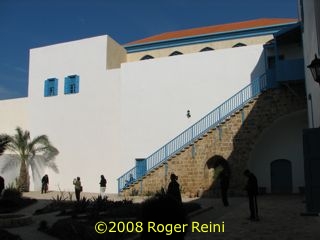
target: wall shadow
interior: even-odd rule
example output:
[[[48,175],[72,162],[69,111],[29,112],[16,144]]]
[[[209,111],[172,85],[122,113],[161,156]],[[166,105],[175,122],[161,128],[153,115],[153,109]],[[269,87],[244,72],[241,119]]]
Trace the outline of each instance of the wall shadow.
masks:
[[[290,114],[307,108],[305,89],[305,85],[303,81],[292,81],[280,86],[277,88],[264,91],[258,98],[253,101],[251,105],[246,106],[233,116],[227,121],[221,125],[222,131],[231,127],[227,125],[232,123],[232,118],[241,116],[242,122],[240,129],[235,133],[230,144],[232,150],[229,154],[225,153],[224,155],[229,163],[231,168],[231,175],[229,196],[242,196],[246,193],[242,190],[246,183],[246,179],[243,175],[243,171],[248,168],[248,161],[257,141],[265,130],[269,128],[279,119]],[[211,185],[204,192],[202,196],[205,197],[211,196],[218,197],[220,196],[220,191],[219,186],[216,182],[212,181]],[[227,141],[229,140],[221,138],[221,141]],[[222,153],[216,152],[217,156]]]

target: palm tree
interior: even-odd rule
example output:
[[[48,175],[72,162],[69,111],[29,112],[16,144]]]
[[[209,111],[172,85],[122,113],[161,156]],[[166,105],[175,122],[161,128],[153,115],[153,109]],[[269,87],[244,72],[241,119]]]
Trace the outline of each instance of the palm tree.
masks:
[[[52,161],[59,152],[50,142],[46,135],[41,135],[31,139],[29,131],[23,131],[20,127],[16,127],[16,134],[12,136],[6,135],[1,135],[8,140],[6,146],[6,150],[13,152],[20,162],[20,172],[18,180],[18,186],[20,190],[28,192],[30,187],[30,183],[29,166],[31,167],[31,171],[33,172],[36,170],[32,167],[35,166],[34,162],[39,158],[44,161],[47,162],[47,166],[51,167],[54,171],[58,172],[57,167]],[[11,166],[9,161],[2,169],[2,171]]]
[[[8,141],[8,139],[6,135],[0,135],[0,156],[2,155],[6,148]]]

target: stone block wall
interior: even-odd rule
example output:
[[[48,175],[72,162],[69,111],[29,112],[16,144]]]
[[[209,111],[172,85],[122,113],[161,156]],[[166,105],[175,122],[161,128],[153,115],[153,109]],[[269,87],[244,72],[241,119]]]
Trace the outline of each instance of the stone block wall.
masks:
[[[215,184],[214,179],[214,169],[208,169],[206,164],[209,158],[215,155],[221,155],[229,161],[232,173],[230,188],[235,194],[242,192],[245,181],[242,173],[247,167],[247,162],[254,147],[256,141],[262,132],[273,124],[278,119],[289,114],[306,108],[306,101],[304,83],[299,83],[268,90],[264,92],[257,98],[250,102],[240,110],[233,114],[216,128],[212,129],[192,144],[151,172],[147,174],[144,178],[123,191],[123,195],[130,195],[134,192],[144,195],[148,195],[158,191],[162,188],[166,189],[170,180],[170,174],[174,173],[178,176],[182,194],[191,197],[197,196],[206,193],[211,193]]]

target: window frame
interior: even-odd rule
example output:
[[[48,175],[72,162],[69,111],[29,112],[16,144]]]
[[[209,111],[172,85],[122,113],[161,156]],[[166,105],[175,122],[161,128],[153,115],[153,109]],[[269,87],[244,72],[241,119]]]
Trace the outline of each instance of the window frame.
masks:
[[[66,95],[75,94],[79,93],[79,80],[80,80],[78,75],[70,75],[66,77],[65,76],[64,89],[64,94]]]
[[[44,97],[50,97],[57,96],[58,94],[58,79],[56,78],[49,78],[45,80],[44,87]]]

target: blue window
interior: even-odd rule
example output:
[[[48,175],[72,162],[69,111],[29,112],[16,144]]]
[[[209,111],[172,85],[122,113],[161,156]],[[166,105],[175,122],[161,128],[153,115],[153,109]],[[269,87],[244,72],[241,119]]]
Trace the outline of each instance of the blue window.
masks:
[[[44,92],[44,96],[46,97],[53,96],[57,96],[58,94],[58,79],[54,78],[50,78],[45,81]]]
[[[79,76],[77,75],[72,75],[65,78],[64,93],[67,94],[74,94],[79,93]]]

